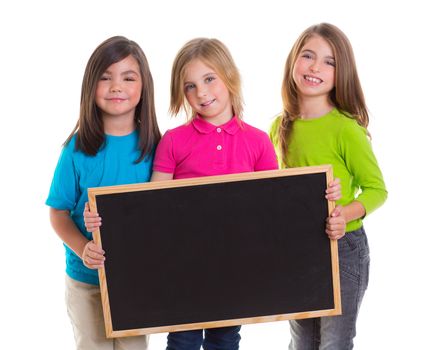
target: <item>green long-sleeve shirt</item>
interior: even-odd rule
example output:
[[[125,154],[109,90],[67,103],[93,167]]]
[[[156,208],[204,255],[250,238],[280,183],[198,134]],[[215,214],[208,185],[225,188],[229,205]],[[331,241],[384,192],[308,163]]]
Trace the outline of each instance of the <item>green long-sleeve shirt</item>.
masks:
[[[346,205],[355,200],[361,202],[366,211],[367,215],[383,204],[387,197],[387,193],[383,177],[371,147],[365,128],[359,126],[355,120],[347,117],[334,108],[331,112],[319,118],[294,121],[286,162],[288,168],[329,164],[333,166],[334,176],[340,178],[342,189],[342,197],[336,204]],[[280,115],[273,123],[270,130],[270,137],[276,149],[279,161],[281,165],[278,130],[281,120]],[[347,223],[346,232],[358,229],[362,224],[362,220],[358,219]]]

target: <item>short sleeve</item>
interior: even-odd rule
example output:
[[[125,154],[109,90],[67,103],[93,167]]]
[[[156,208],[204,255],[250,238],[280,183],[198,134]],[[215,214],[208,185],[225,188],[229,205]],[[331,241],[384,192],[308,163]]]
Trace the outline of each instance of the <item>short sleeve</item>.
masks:
[[[70,210],[74,209],[78,200],[79,196],[77,173],[74,164],[72,147],[70,144],[63,148],[56,167],[46,203],[49,206],[61,210]]]
[[[175,173],[176,164],[173,152],[173,140],[170,131],[167,131],[162,138],[159,143],[157,147],[154,159],[153,166],[153,171],[168,173]]]
[[[267,134],[262,132],[261,141],[262,147],[260,156],[257,161],[255,165],[255,171],[274,170],[278,169],[277,159],[273,144],[271,142]]]

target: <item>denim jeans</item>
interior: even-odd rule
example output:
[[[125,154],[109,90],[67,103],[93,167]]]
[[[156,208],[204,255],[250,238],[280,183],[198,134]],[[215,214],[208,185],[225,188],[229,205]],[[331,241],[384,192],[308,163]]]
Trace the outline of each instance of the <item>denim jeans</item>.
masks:
[[[366,235],[362,226],[360,229],[346,233],[344,237],[338,241],[342,311],[342,315],[336,316],[290,321],[291,334],[292,338],[289,347],[290,350],[346,350],[353,348],[353,339],[356,334],[356,322],[361,302],[368,284],[369,272],[369,249]]]
[[[166,350],[198,350],[202,347],[206,350],[239,350],[239,343],[241,338],[239,333],[241,326],[234,326],[232,327],[228,327],[194,330],[169,333],[167,339],[167,346]],[[205,332],[205,339],[203,336],[203,332]]]

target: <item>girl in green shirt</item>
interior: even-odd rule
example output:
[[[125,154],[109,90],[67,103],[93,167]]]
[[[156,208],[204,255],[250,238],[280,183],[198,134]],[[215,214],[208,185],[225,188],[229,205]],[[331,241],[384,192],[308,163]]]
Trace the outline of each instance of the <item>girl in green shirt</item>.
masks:
[[[329,238],[338,240],[342,307],[342,316],[327,317],[290,321],[292,339],[289,349],[352,349],[356,321],[360,305],[368,283],[369,259],[368,243],[362,223],[363,218],[385,202],[387,194],[382,175],[371,147],[367,128],[369,116],[358,76],[353,52],[349,40],[340,29],[330,24],[323,23],[309,27],[303,32],[295,43],[286,61],[282,90],[283,110],[271,127],[270,136],[276,148],[280,165],[284,167],[296,167],[326,164],[332,164],[335,177],[340,178],[342,186],[342,197],[337,203],[337,210],[347,223],[346,231],[328,231]]]

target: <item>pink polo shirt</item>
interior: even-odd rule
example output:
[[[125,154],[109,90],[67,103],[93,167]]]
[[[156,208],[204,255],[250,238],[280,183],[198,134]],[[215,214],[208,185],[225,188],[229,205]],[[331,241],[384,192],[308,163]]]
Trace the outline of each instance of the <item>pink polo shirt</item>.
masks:
[[[266,133],[241,121],[235,117],[223,125],[216,126],[197,116],[189,123],[168,131],[163,136],[157,148],[152,170],[161,172],[174,174],[174,179],[257,171],[279,169],[273,145]]]

